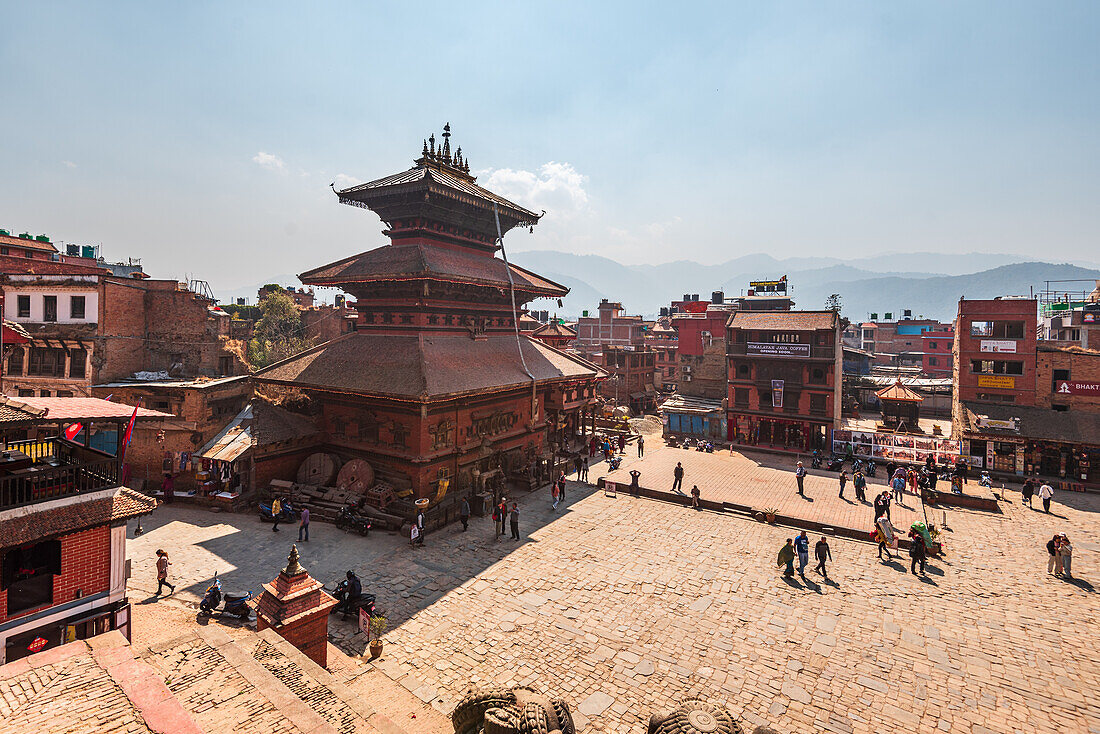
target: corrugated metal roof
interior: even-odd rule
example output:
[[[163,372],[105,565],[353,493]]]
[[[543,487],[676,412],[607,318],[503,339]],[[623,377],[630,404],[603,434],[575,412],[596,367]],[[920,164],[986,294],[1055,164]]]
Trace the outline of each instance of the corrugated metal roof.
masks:
[[[721,413],[724,411],[721,400],[675,394],[668,399],[660,406],[659,411],[666,412],[705,414]]]
[[[22,410],[24,414],[21,418],[13,412],[11,415],[0,414],[0,423],[53,422],[64,422],[110,420],[128,420],[134,412],[134,407],[97,398],[75,397],[71,398],[51,397],[22,397],[17,399],[5,398],[6,407]],[[175,417],[170,414],[144,408],[137,408],[137,420],[155,420]]]
[[[252,447],[252,433],[251,429],[253,413],[250,403],[217,435],[200,450],[199,456],[206,459],[229,462],[236,460]]]

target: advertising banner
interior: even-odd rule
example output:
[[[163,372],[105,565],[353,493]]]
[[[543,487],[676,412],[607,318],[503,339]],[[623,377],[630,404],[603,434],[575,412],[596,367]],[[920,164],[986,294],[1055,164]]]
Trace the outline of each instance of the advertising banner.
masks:
[[[784,380],[772,380],[772,408],[783,408],[784,386]]]
[[[873,458],[876,462],[895,461],[922,463],[930,456],[938,463],[955,463],[961,452],[961,446],[959,441],[929,436],[922,436],[841,429],[833,432],[833,452],[842,455],[850,454],[863,458]]]
[[[980,343],[980,351],[986,353],[1017,353],[1017,341],[1009,340],[986,340],[982,339]]]
[[[1014,418],[1005,420],[997,419],[993,419],[983,416],[978,416],[976,422],[977,427],[982,428],[1018,431],[1018,419]]]
[[[810,357],[810,345],[797,343],[773,343],[747,342],[746,355],[775,356]]]
[[[977,383],[979,387],[995,388],[1000,389],[1015,389],[1015,377],[1001,376],[980,375],[977,379]]]
[[[1070,380],[1057,382],[1056,393],[1064,395],[1090,395],[1100,397],[1100,382],[1089,382]]]

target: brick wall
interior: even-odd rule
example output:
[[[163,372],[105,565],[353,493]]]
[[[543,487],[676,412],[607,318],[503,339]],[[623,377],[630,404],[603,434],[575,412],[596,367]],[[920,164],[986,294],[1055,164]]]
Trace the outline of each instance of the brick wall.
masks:
[[[54,577],[53,588],[53,606],[73,600],[78,589],[86,596],[109,590],[111,549],[110,526],[102,525],[61,537],[61,574]],[[7,621],[7,589],[0,592],[0,622]],[[23,610],[11,618],[19,618],[44,608]]]
[[[1079,382],[1100,383],[1100,352],[1089,353],[1082,350],[1050,350],[1041,348],[1037,353],[1036,388],[1036,406],[1049,408],[1053,405],[1066,406],[1073,411],[1100,412],[1100,391],[1096,394],[1060,394],[1055,392],[1054,370],[1063,370],[1067,372],[1071,381]]]

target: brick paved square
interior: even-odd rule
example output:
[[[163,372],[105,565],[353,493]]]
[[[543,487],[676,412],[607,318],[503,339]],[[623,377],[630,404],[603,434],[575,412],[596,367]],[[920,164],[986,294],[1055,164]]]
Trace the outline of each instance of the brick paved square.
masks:
[[[1100,640],[1093,581],[1099,577],[1095,536],[1100,497],[1060,494],[1052,516],[1026,508],[1011,494],[1003,515],[948,509],[947,558],[932,561],[927,579],[910,575],[907,560],[879,563],[872,544],[833,538],[828,581],[808,571],[806,581],[784,582],[775,566],[775,553],[790,531],[737,517],[621,495],[612,498],[583,485],[571,484],[567,505],[553,512],[547,491],[521,497],[522,541],[494,540],[489,519],[477,519],[466,534],[451,528],[429,535],[422,550],[393,535],[349,536],[316,524],[313,543],[303,546],[303,563],[320,579],[336,578],[346,567],[356,567],[393,622],[378,668],[447,712],[471,684],[529,684],[568,699],[588,732],[644,731],[649,715],[687,694],[699,693],[724,703],[748,725],[770,721],[780,731],[1085,731],[1100,718],[1095,692],[1100,684]],[[269,581],[291,543],[252,518],[174,509],[158,511],[130,548],[135,561],[134,597],[156,585],[147,558],[155,547],[167,547],[183,570],[225,566],[230,589]],[[1076,585],[1047,576],[1044,541],[1059,530],[1074,538]],[[349,622],[332,620],[329,633],[346,651],[361,652],[366,643]],[[179,597],[186,602],[203,583],[194,577]]]

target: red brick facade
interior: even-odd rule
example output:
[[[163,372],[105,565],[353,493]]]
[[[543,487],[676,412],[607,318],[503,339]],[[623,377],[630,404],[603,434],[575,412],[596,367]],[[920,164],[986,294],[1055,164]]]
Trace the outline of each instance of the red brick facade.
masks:
[[[102,525],[66,535],[61,536],[61,573],[53,578],[53,601],[49,604],[20,611],[10,617],[7,616],[7,590],[0,590],[0,623],[26,616],[40,610],[76,599],[77,589],[84,596],[107,591],[109,587],[111,556],[110,526]]]
[[[1036,392],[1037,302],[1032,299],[964,300],[960,300],[953,349],[953,372],[957,402],[984,401],[1034,406]]]

